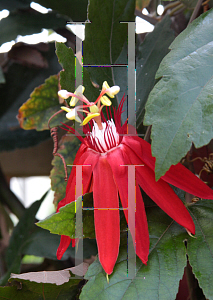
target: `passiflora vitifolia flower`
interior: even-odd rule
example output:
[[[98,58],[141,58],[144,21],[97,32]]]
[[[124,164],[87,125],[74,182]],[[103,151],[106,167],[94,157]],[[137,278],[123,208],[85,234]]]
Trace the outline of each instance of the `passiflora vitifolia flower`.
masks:
[[[107,121],[101,111],[105,102],[110,106],[110,100],[104,102],[102,97],[105,93],[112,98],[119,90],[118,86],[110,88],[106,82],[103,85],[100,95],[94,103],[89,102],[83,95],[80,96],[76,95],[79,100],[84,101],[87,107],[96,106],[95,110],[85,111],[88,115],[82,123],[86,136],[85,138],[78,136],[82,143],[76,155],[73,165],[86,165],[86,167],[82,167],[83,189],[83,194],[93,191],[94,207],[94,219],[97,244],[100,263],[107,274],[111,274],[117,259],[119,251],[120,237],[119,196],[123,207],[126,219],[131,233],[135,232],[136,253],[145,265],[147,263],[149,251],[149,236],[146,215],[143,201],[139,186],[143,189],[148,196],[163,210],[172,218],[190,233],[195,235],[195,226],[191,217],[187,209],[179,198],[172,189],[169,184],[171,184],[185,191],[201,198],[209,199],[213,199],[213,191],[197,177],[181,164],[173,165],[156,183],[154,170],[155,168],[155,158],[152,157],[150,144],[137,136],[131,136],[127,134],[127,122],[121,127],[121,116],[123,104],[125,100],[123,96],[118,109],[113,109],[114,121],[110,110]],[[136,201],[135,224],[131,224],[131,220],[128,221],[128,174],[127,165],[141,165],[135,168],[136,184]],[[73,166],[67,185],[65,198],[59,202],[57,211],[63,206],[75,200],[76,170]],[[70,243],[71,238],[67,236],[61,236],[61,241],[57,251],[57,258],[60,260]],[[68,131],[75,133],[74,129],[69,127]],[[71,92],[68,96],[76,96]],[[91,127],[88,124],[90,121]]]

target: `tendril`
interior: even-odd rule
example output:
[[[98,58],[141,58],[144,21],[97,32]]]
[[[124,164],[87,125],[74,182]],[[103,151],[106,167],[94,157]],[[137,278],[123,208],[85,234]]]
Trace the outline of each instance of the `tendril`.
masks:
[[[58,127],[50,127],[50,121],[57,115],[62,112],[64,111],[62,109],[51,116],[48,122],[48,125],[54,145],[53,152],[52,151],[53,156],[57,156],[60,157],[63,163],[65,174],[64,180],[67,181],[68,178],[67,169],[66,163],[64,158],[61,154],[57,152],[59,147],[58,146]]]
[[[213,153],[210,153],[208,159],[207,157],[201,158],[202,157],[197,157],[189,161],[189,162],[193,162],[197,160],[199,160],[204,163],[204,165],[200,171],[198,177],[199,175],[200,180],[201,179],[201,175],[203,171],[204,171],[210,174],[211,173],[213,173]]]

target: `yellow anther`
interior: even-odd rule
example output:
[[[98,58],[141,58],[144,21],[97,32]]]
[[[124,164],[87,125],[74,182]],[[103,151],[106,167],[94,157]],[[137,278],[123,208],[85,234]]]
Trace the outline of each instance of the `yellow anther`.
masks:
[[[69,107],[62,106],[61,109],[67,112],[66,117],[66,118],[70,120],[74,120],[80,123],[83,121],[78,117],[77,113],[77,109],[76,108],[72,109],[68,108]]]
[[[104,81],[102,85],[102,90],[109,89],[110,87],[107,82],[108,81]]]
[[[102,92],[103,90],[107,90],[106,94],[109,96],[109,97],[114,98],[115,95],[120,91],[120,87],[118,86],[114,86],[110,87],[107,82],[108,81],[104,81],[102,87]]]
[[[68,113],[71,111],[73,111],[69,108],[64,106],[60,106],[62,107],[60,108]]]
[[[106,106],[111,106],[112,102],[110,100],[107,96],[102,96],[101,99],[101,103]]]
[[[85,87],[81,85],[80,84],[74,93],[75,95],[83,98],[83,93],[85,89]],[[73,96],[71,99],[70,104],[70,106],[75,106],[79,99]]]
[[[98,113],[91,113],[87,115],[87,116],[80,125],[83,126],[87,124],[91,119],[95,117],[100,116],[100,114]]]

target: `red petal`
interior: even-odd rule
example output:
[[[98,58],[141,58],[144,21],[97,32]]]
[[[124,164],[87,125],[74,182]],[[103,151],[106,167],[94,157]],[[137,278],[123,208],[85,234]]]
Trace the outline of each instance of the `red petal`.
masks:
[[[142,261],[145,265],[146,264],[148,260],[149,248],[149,236],[148,227],[145,209],[144,204],[140,190],[138,184],[136,186],[136,253]]]
[[[146,166],[144,166],[137,170],[136,174],[138,173],[137,179],[139,183],[142,188],[153,201],[172,218],[178,223],[182,226],[188,229],[191,233],[195,234],[195,227],[192,219],[188,211],[181,200],[177,196],[169,185],[160,179],[156,183],[155,179],[155,175],[153,171]]]
[[[161,179],[189,193],[204,199],[212,199],[213,201],[213,191],[206,184],[190,171],[182,165],[179,163],[176,165],[172,165],[165,175],[161,177]]]
[[[86,152],[87,148],[84,144],[81,144],[80,148],[79,149],[76,154],[73,164],[73,165],[77,165],[79,161],[83,154],[84,153]],[[72,168],[71,173],[69,177],[68,182],[66,188],[66,192],[67,194],[67,190],[68,192],[69,190],[74,178],[75,178],[76,174],[75,168]]]
[[[213,191],[203,182],[189,170],[179,163],[178,165],[172,165],[165,175],[160,178],[165,181],[189,193],[204,199],[213,199]],[[140,159],[148,166],[154,171],[155,165],[155,159],[151,153],[151,145],[144,140],[138,137],[131,137],[125,136],[122,142],[130,148],[138,157]],[[140,143],[141,149],[139,146]]]
[[[82,168],[83,188],[83,192],[84,194],[90,191],[91,185],[92,172],[95,165],[96,164],[100,154],[96,154],[94,151],[86,149],[84,144],[82,144],[76,155],[73,165],[92,165],[90,166],[86,166]],[[57,213],[61,207],[65,205],[74,201],[75,199],[76,176],[76,167],[72,167],[72,169],[67,186],[66,191],[66,197],[62,200],[59,203],[57,209]],[[65,236],[61,236],[61,241],[59,247],[57,251],[57,256],[59,260],[63,255],[69,245],[70,241],[71,241],[70,237]],[[72,240],[72,245],[74,245],[75,241],[75,240],[76,239]]]
[[[107,160],[107,155],[101,155],[98,162],[95,167],[93,172],[94,180],[93,186],[94,208],[95,208],[94,213],[95,224],[96,238],[98,247],[99,259],[102,266],[107,274],[111,274],[118,256],[120,239],[119,209],[118,195],[118,191],[115,184],[113,177],[112,171]]]
[[[99,154],[95,152],[90,149],[87,149],[86,151],[79,156],[75,160],[73,164],[74,165],[89,165],[82,168],[83,189],[83,194],[84,194],[90,191],[90,187],[92,178],[92,173],[95,166],[98,160],[99,156]],[[72,169],[68,184],[66,190],[66,204],[71,202],[75,200],[75,196],[76,178],[76,167],[73,166]]]
[[[149,237],[148,228],[145,210],[143,200],[138,185],[136,185],[136,204],[135,223],[131,223],[131,217],[128,222],[128,211],[124,209],[124,213],[133,237],[135,232],[136,250],[136,254],[139,256],[143,263],[146,263],[148,259],[149,249]],[[118,188],[123,208],[127,208],[128,190],[128,172],[127,167],[123,166],[128,164],[128,162],[124,161],[122,150],[123,146],[120,147],[113,151],[108,152],[108,161],[112,169],[113,174],[116,184]]]
[[[155,178],[155,174],[153,170],[145,165],[140,167],[136,167],[136,179],[140,186],[153,201],[172,218],[178,223],[182,226],[186,228],[193,234],[195,234],[195,227],[192,219],[188,211],[182,202],[167,183],[160,178],[156,183]],[[139,165],[141,162],[135,154],[134,152],[129,150],[129,148],[123,147],[126,154],[126,159],[129,159],[131,164]]]
[[[66,205],[66,198],[65,198],[61,200],[58,204],[57,208],[56,213],[58,213],[60,208]]]
[[[133,136],[124,136],[123,141],[122,139],[122,144],[124,144],[129,147],[131,151],[135,151],[134,152],[138,157],[141,160],[148,166],[152,169],[154,170],[155,168],[155,157],[152,156],[151,151],[151,146],[149,143],[142,139],[136,136],[132,137]]]
[[[75,247],[76,241],[77,240],[79,239],[72,239],[72,247]]]
[[[67,249],[70,243],[71,239],[69,236],[62,235],[61,238],[59,247],[58,247],[56,255],[57,255],[57,259],[60,260]]]

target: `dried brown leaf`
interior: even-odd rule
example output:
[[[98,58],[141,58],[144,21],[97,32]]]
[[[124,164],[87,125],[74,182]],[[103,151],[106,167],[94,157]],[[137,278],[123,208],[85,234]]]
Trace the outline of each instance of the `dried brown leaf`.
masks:
[[[28,280],[32,282],[43,283],[49,283],[59,285],[61,285],[69,281],[70,277],[70,272],[71,272],[76,275],[80,276],[84,276],[87,271],[89,264],[88,264],[84,262],[83,263],[75,267],[69,268],[63,270],[57,271],[52,271],[32,272],[20,274],[11,274],[10,279],[19,279]]]

